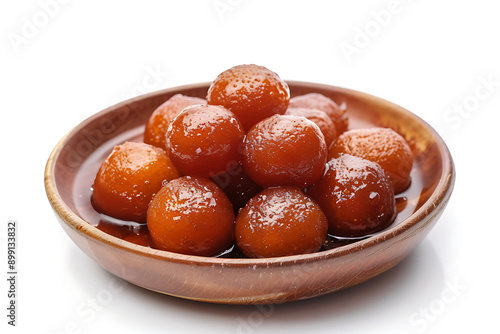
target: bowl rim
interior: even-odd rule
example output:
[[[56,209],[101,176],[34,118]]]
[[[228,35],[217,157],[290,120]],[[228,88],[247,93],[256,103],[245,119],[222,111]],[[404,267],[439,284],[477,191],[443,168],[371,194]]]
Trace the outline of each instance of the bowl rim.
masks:
[[[61,152],[72,136],[80,131],[88,124],[106,114],[123,106],[158,95],[166,94],[183,90],[208,87],[211,82],[203,82],[167,88],[138,96],[115,104],[89,117],[81,122],[62,137],[51,152],[46,164],[44,176],[45,189],[49,201],[55,212],[66,225],[89,238],[107,244],[124,251],[129,252],[163,261],[182,263],[192,265],[228,267],[261,267],[282,266],[288,264],[297,264],[334,258],[360,251],[374,246],[382,242],[396,237],[409,229],[418,228],[419,223],[423,222],[425,217],[434,211],[437,215],[446,205],[454,186],[455,172],[454,163],[447,145],[437,132],[425,121],[410,111],[392,102],[367,93],[346,88],[325,84],[300,81],[285,80],[290,85],[307,85],[308,89],[328,89],[340,94],[347,94],[376,100],[389,105],[401,112],[407,113],[428,130],[432,135],[442,158],[442,171],[435,189],[427,201],[414,213],[399,223],[365,239],[343,246],[315,253],[257,259],[209,257],[182,254],[150,248],[129,242],[106,233],[93,226],[73,212],[64,201],[57,190],[55,179],[55,163]]]

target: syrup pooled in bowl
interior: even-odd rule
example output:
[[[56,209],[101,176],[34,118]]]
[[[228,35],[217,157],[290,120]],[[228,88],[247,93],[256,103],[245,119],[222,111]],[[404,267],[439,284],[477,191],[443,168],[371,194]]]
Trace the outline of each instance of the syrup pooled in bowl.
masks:
[[[78,214],[86,221],[100,230],[113,236],[138,245],[152,248],[156,248],[152,240],[146,224],[114,218],[98,212],[94,208],[92,204],[92,184],[99,168],[114,147],[126,141],[137,142],[143,142],[144,126],[140,126],[123,133],[100,146],[84,161],[76,176],[73,191],[73,196]],[[392,224],[386,228],[392,228],[413,214],[426,200],[426,178],[419,168],[419,160],[417,159],[410,174],[411,184],[409,188],[395,196],[397,216]],[[329,234],[321,247],[320,252],[336,248],[366,239],[381,232],[380,231],[373,234],[356,237],[342,237]],[[245,257],[234,244],[216,256],[226,258],[243,258]],[[350,128],[371,126],[363,121],[357,119],[350,115]]]
[[[343,238],[329,236],[318,252],[306,254],[266,258],[243,258],[236,248],[231,248],[213,257],[188,255],[158,250],[150,240],[147,225],[114,219],[98,213],[92,206],[92,185],[99,167],[115,146],[126,141],[143,142],[144,127],[154,110],[175,94],[205,98],[209,83],[195,84],[158,91],[120,103],[104,110],[79,124],[58,143],[48,159],[45,175],[45,185],[49,201],[63,229],[81,250],[109,272],[133,284],[156,292],[187,299],[226,304],[246,304],[281,303],[315,297],[357,285],[394,267],[410,254],[435,225],[446,206],[452,193],[455,177],[453,161],[445,143],[431,127],[409,111],[390,102],[371,95],[343,88],[313,83],[288,81],[292,97],[312,93],[320,93],[334,100],[342,111],[348,109],[349,129],[377,127],[390,128],[403,136],[410,146],[414,157],[410,188],[396,195],[396,220],[386,229],[362,238]],[[234,174],[220,177],[219,184],[237,204],[232,209],[240,207],[261,188],[236,172],[242,167],[235,165]],[[244,189],[227,187],[233,179],[250,187]]]

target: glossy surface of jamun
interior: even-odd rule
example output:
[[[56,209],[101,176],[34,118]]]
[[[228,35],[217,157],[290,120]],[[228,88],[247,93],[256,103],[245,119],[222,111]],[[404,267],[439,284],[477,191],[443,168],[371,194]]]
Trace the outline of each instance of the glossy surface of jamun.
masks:
[[[206,177],[214,176],[225,172],[241,160],[240,152],[245,134],[240,122],[232,112],[221,106],[205,105],[198,105],[185,108],[170,124],[166,136],[166,151],[175,166],[182,174]]]
[[[290,115],[304,117],[312,121],[319,127],[325,138],[325,141],[328,148],[330,147],[332,143],[337,137],[337,133],[335,125],[331,119],[325,112],[318,109],[302,108],[288,108],[285,115]]]
[[[324,137],[317,125],[305,118],[289,115],[274,115],[258,123],[248,132],[244,142],[243,155],[243,166],[247,174],[258,184],[264,187],[287,185],[303,188],[317,181],[323,174],[327,160],[327,150]]]
[[[147,225],[152,239],[156,247],[162,250],[191,255],[213,256],[225,250],[234,242],[234,215],[232,205],[220,188],[208,179],[199,177],[184,176],[171,181],[161,189],[151,202],[148,210]]]
[[[250,200],[237,216],[235,232],[236,241],[239,249],[247,256],[252,258],[275,257],[310,253],[318,251],[326,238],[328,227],[327,218],[318,205],[298,188],[285,186],[269,188],[264,190]]]
[[[209,88],[207,98],[208,104],[215,105],[222,105],[235,113],[240,120],[246,132],[256,123],[274,114],[285,114],[288,105],[290,94],[288,86],[277,74],[262,66],[250,64],[248,65],[239,65],[225,71],[218,75]]]
[[[118,219],[141,222],[145,222],[148,205],[152,198],[161,188],[162,184],[180,176],[178,172],[163,149],[143,143],[129,142],[123,144],[116,146],[100,167],[93,184],[93,204],[97,211]]]
[[[318,109],[324,111],[331,119],[335,125],[337,134],[340,134],[347,130],[348,126],[348,119],[345,111],[337,105],[337,103],[328,97],[318,93],[309,93],[304,95],[296,96],[290,99],[289,108],[303,108]]]
[[[329,226],[329,233],[336,236],[353,237],[364,236],[382,230],[391,224],[396,215],[394,194],[392,184],[384,170],[377,164],[368,160],[344,154],[338,158],[330,160],[328,164],[328,170],[322,179],[307,189],[307,193],[318,203],[328,218]]]
[[[335,158],[342,154],[348,154],[360,157],[377,163],[386,171],[393,183],[394,189],[396,194],[400,193],[408,188],[411,182],[410,175],[413,164],[413,154],[411,148],[404,138],[393,130],[388,128],[378,128],[373,128],[355,129],[347,131],[340,136],[331,147],[329,151],[329,158]]]
[[[156,146],[165,149],[165,135],[170,122],[187,106],[199,104],[205,104],[206,100],[196,97],[192,97],[180,94],[176,94],[159,106],[151,115],[146,125],[144,133],[144,142],[148,144]]]

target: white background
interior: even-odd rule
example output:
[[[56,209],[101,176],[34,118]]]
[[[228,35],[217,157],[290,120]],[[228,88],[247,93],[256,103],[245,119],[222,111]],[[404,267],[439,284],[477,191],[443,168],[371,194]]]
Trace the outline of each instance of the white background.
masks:
[[[498,143],[500,116],[500,12],[494,1],[379,0],[375,1],[264,1],[232,0],[178,1],[95,1],[30,0],[2,2],[0,6],[0,36],[1,188],[1,266],[6,277],[6,224],[9,219],[18,220],[18,270],[17,327],[7,326],[7,281],[3,277],[0,284],[2,333],[64,333],[405,333],[498,332],[498,266],[500,223],[498,216]],[[146,291],[114,278],[81,252],[66,235],[57,222],[47,200],[43,184],[44,165],[52,149],[64,134],[84,119],[118,101],[148,91],[214,79],[223,70],[242,63],[256,63],[270,68],[285,79],[318,82],[351,88],[379,96],[406,107],[440,130],[452,151],[457,171],[456,188],[447,209],[434,229],[409,258],[385,274],[348,290],[309,300],[260,308],[253,306],[222,306],[183,300]]]

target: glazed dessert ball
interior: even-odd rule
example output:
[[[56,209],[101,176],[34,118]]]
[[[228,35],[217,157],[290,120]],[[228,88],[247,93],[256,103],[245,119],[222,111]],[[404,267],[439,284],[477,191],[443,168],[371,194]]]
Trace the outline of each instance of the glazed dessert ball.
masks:
[[[150,117],[146,125],[144,133],[144,142],[148,144],[156,146],[165,149],[165,135],[170,122],[187,106],[199,104],[205,104],[206,100],[200,98],[187,96],[180,94],[176,94],[170,98],[156,109],[155,110]]]
[[[213,182],[221,188],[231,202],[236,213],[253,197],[263,190],[263,188],[254,182],[245,172],[241,164],[235,164],[232,168],[225,173],[210,178]]]
[[[207,98],[208,104],[215,105],[222,105],[235,113],[240,120],[246,132],[256,123],[272,115],[285,113],[289,102],[290,95],[288,85],[275,73],[261,66],[251,64],[235,66],[223,72],[214,80],[209,88]]]
[[[144,143],[126,142],[115,147],[111,153],[102,164],[96,176],[93,186],[93,204],[97,211],[118,219],[141,222],[145,222],[148,204],[164,183],[181,176],[168,157],[164,150]]]
[[[256,124],[247,134],[243,148],[243,166],[247,174],[258,184],[263,187],[286,185],[303,188],[315,182],[323,175],[327,160],[327,150],[324,137],[317,125],[305,118],[289,115],[274,115]]]
[[[245,134],[240,122],[232,112],[221,106],[195,105],[186,108],[171,122],[167,131],[165,145],[167,153],[176,167],[182,174],[207,177],[214,176],[225,172],[241,160],[240,152]]]
[[[396,194],[400,193],[408,188],[411,182],[410,175],[413,164],[413,155],[410,147],[404,138],[393,130],[388,128],[368,128],[364,129],[355,129],[348,131],[341,135],[331,147],[329,151],[329,158],[335,158],[342,154],[348,154],[360,157],[378,163],[387,173],[392,181],[394,188]]]
[[[318,251],[327,237],[328,224],[327,219],[317,203],[316,203],[299,189],[294,187],[285,186],[266,189],[251,199],[238,215],[236,221],[235,236],[238,247],[247,257],[256,258],[285,256],[310,253]]]
[[[213,256],[225,250],[234,242],[234,214],[231,204],[221,189],[208,179],[201,177],[184,176],[171,181],[165,185],[152,200],[149,206],[147,218],[147,225],[155,245],[158,249],[189,255]]]
[[[310,93],[303,95],[294,97],[290,99],[289,108],[303,108],[318,109],[324,111],[331,119],[335,125],[337,134],[340,134],[347,130],[348,124],[348,119],[345,110],[341,109],[333,100],[321,94],[317,93]]]
[[[325,112],[317,109],[301,108],[288,108],[285,115],[291,115],[305,117],[313,122],[319,127],[325,138],[325,141],[328,148],[330,147],[332,143],[337,137],[337,133],[336,128],[332,120],[328,116]]]
[[[328,218],[329,228],[329,233],[337,236],[354,237],[362,236],[382,230],[391,224],[396,215],[394,194],[392,184],[385,172],[378,164],[358,157],[342,154],[339,158],[330,160],[328,170],[322,179],[307,189],[307,193],[318,203]]]

